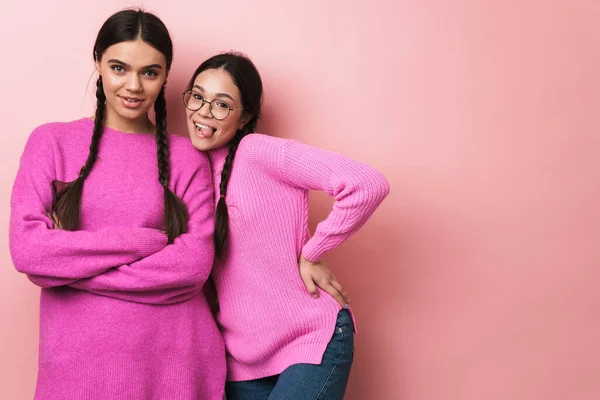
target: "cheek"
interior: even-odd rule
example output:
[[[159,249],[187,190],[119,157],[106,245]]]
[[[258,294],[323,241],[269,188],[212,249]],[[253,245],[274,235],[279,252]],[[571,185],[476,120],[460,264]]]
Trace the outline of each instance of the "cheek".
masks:
[[[109,76],[108,78],[103,76],[103,80],[102,83],[104,90],[106,96],[108,97],[112,95],[121,85],[119,84],[119,80],[114,78],[114,77]]]
[[[185,109],[186,118],[190,124],[191,122],[192,124],[192,117],[194,113],[194,112],[186,108]]]
[[[232,118],[228,120],[227,120],[225,125],[224,126],[224,130],[226,130],[230,136],[231,134],[232,138],[237,132],[239,124],[239,120],[237,119]]]
[[[162,88],[162,83],[157,81],[153,81],[151,82],[147,82],[144,86],[144,90],[146,97],[152,102],[150,103],[154,103],[154,102],[158,96]]]
[[[228,142],[232,140],[237,132],[236,126],[233,124],[228,124],[227,126],[222,129],[223,135],[222,133],[221,138],[224,142]]]

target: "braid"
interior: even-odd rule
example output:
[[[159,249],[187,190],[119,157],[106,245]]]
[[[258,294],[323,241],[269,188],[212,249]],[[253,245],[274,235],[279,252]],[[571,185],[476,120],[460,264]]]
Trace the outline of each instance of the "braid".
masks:
[[[64,230],[74,230],[78,229],[80,221],[80,210],[84,181],[89,175],[97,159],[100,141],[104,128],[105,102],[106,98],[104,93],[101,75],[96,82],[97,88],[96,92],[97,104],[94,125],[89,154],[85,164],[80,170],[78,178],[72,182],[67,183],[56,180],[52,182],[53,194],[53,205],[52,210]]]
[[[234,52],[229,52],[214,56],[205,61],[197,68],[188,84],[187,89],[192,89],[199,75],[208,70],[222,70],[226,72],[233,83],[239,91],[243,111],[238,122],[243,125],[229,142],[229,149],[221,172],[220,183],[218,188],[219,196],[216,207],[214,238],[216,257],[222,258],[227,249],[229,232],[229,219],[226,201],[227,190],[231,175],[236,152],[244,137],[254,132],[261,114],[261,108],[263,88],[260,74],[250,59],[242,53]]]
[[[187,232],[188,213],[185,205],[170,189],[170,174],[169,147],[166,124],[167,124],[167,117],[166,104],[163,87],[156,100],[154,105],[156,117],[156,129],[157,155],[159,174],[159,181],[164,190],[164,217],[166,230],[168,238],[168,243],[173,243],[174,239],[181,234]]]
[[[234,157],[241,141],[241,140],[252,131],[248,126],[238,132],[232,141],[221,173],[221,180],[219,186],[219,194],[220,196],[217,205],[216,212],[215,231],[214,238],[216,255],[218,256],[222,255],[227,243],[229,227],[228,224],[229,219],[227,207],[225,199],[228,185],[232,169]]]
[[[162,186],[168,188],[170,181],[169,147],[166,129],[166,103],[164,95],[164,87],[162,88],[155,102],[156,126],[157,153],[159,173],[159,181]]]
[[[83,179],[87,178],[97,159],[99,147],[100,139],[102,135],[104,127],[105,107],[105,102],[106,98],[104,93],[101,76],[98,78],[97,85],[97,89],[96,93],[97,101],[92,139],[90,146],[90,151],[85,165],[81,168],[79,178]]]
[[[235,154],[243,136],[239,134],[232,140],[232,142],[224,164],[223,169],[221,173],[221,179],[219,187],[220,196],[226,196],[226,194],[228,183],[231,173],[233,161]]]

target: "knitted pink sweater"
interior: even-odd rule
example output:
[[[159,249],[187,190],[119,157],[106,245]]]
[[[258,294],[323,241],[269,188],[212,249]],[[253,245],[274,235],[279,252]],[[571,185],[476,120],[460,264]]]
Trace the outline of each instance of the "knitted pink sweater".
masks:
[[[11,197],[10,248],[15,267],[41,287],[39,369],[35,399],[179,399],[222,399],[226,371],[223,343],[204,296],[198,294],[210,271],[213,261],[213,238],[214,210],[212,182],[208,158],[195,150],[187,139],[170,135],[171,165],[171,187],[187,206],[190,217],[188,232],[176,238],[175,243],[167,246],[163,223],[163,190],[158,182],[155,135],[123,133],[106,128],[101,140],[98,160],[85,184],[82,198],[81,229],[74,232],[55,229],[48,215],[52,199],[51,183],[53,179],[70,181],[76,178],[88,155],[93,123],[89,118],[71,122],[46,124],[36,129],[27,142]]]
[[[230,219],[230,232],[228,250],[221,260],[217,260],[213,272],[220,308],[218,319],[226,344],[228,367],[228,380],[235,381],[256,379],[280,373],[290,365],[298,363],[320,364],[326,347],[332,336],[340,306],[330,295],[320,290],[319,300],[311,297],[299,276],[298,261],[300,254],[311,261],[319,261],[323,254],[339,245],[362,226],[389,192],[388,182],[378,171],[348,158],[291,141],[252,133],[242,140],[236,154],[226,196]],[[335,197],[335,204],[327,219],[319,224],[311,239],[308,230],[308,189],[322,190]],[[220,182],[220,176],[228,149],[222,148],[210,152],[216,189]]]

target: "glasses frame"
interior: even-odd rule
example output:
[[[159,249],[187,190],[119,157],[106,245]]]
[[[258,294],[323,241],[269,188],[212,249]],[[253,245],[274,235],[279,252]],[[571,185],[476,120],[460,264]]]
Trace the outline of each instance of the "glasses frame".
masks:
[[[209,111],[212,117],[220,121],[224,120],[230,115],[231,111],[241,110],[244,108],[234,108],[225,103],[228,108],[228,112],[226,116],[222,118],[216,117],[213,113],[213,102],[214,102],[220,99],[213,99],[211,102],[203,98],[201,100],[201,104],[198,108],[194,109],[195,108],[190,108],[185,100],[186,94],[189,93],[191,94],[195,91],[191,89],[185,91],[182,93],[183,97],[184,106],[191,111],[199,111],[207,102],[209,105]]]

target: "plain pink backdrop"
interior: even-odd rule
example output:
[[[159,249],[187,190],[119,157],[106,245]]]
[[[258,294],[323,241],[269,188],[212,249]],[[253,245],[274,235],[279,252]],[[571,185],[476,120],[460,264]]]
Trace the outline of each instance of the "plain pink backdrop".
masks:
[[[170,130],[182,132],[184,112],[179,95],[191,73],[202,60],[218,51],[236,49],[249,53],[263,74],[266,90],[265,116],[260,131],[344,153],[379,168],[391,181],[392,193],[363,229],[326,259],[351,294],[360,329],[347,399],[460,400],[596,400],[600,398],[600,193],[600,118],[597,110],[600,93],[600,3],[596,1],[379,0],[228,1],[148,0],[141,5],[159,15],[171,30],[177,50],[168,88]],[[70,120],[91,114],[93,105],[92,45],[100,25],[112,12],[137,3],[113,0],[93,1],[60,0],[56,2],[3,1],[0,7],[0,108],[1,112],[0,233],[0,399],[32,399],[36,376],[39,289],[12,268],[7,242],[10,191],[25,140],[34,127],[48,121]],[[312,224],[325,216],[332,201],[318,193],[313,198]]]

